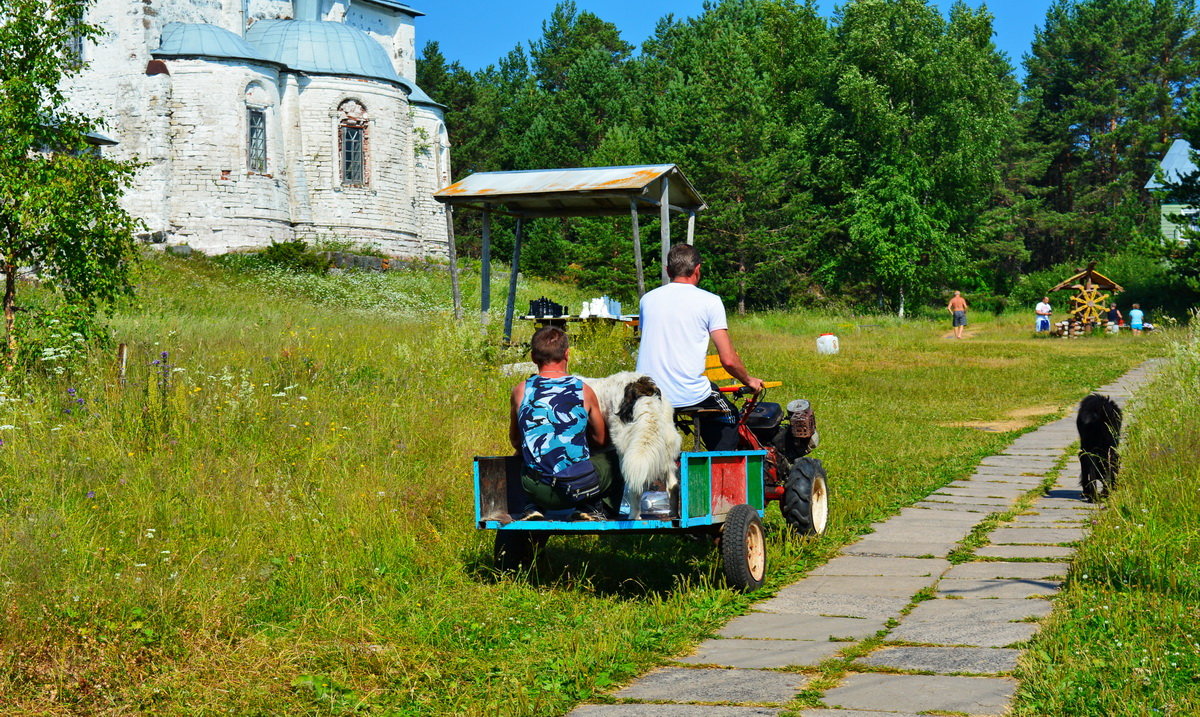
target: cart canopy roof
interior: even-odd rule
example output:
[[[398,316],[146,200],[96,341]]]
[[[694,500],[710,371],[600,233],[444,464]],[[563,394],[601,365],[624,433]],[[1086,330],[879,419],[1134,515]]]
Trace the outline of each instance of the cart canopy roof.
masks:
[[[530,217],[613,216],[630,214],[631,199],[640,213],[658,213],[664,180],[668,183],[670,210],[691,214],[705,210],[706,204],[675,164],[536,170],[475,173],[436,192],[433,198],[445,204]]]

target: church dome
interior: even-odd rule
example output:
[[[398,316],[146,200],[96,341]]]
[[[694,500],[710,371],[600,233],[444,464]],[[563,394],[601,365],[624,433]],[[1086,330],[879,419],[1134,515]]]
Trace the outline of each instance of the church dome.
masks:
[[[160,46],[150,54],[156,57],[196,57],[249,60],[267,63],[271,62],[262,53],[252,47],[239,36],[221,27],[209,24],[177,23],[168,23],[164,29],[160,41]]]
[[[338,22],[290,20],[260,20],[252,25],[246,33],[246,41],[269,59],[284,65],[290,70],[309,73],[348,76],[382,80],[402,85],[411,91],[413,84],[398,76],[383,46],[361,31]]]

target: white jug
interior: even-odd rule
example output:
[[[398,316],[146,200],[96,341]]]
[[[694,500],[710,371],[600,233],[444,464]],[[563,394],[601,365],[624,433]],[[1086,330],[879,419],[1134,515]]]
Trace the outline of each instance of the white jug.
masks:
[[[826,333],[817,337],[816,342],[818,354],[837,354],[839,351],[839,344],[837,335]]]

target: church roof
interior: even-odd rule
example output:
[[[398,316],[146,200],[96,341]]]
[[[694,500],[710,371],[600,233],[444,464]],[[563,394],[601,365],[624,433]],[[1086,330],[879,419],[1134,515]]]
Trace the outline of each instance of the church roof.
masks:
[[[362,0],[362,1],[401,11],[414,17],[424,16],[426,14],[412,8],[406,4],[395,0]]]
[[[250,60],[258,62],[271,62],[263,54],[237,35],[221,27],[209,24],[177,23],[169,23],[163,31],[158,49],[151,52],[154,57],[197,57]]]
[[[1175,139],[1160,163],[1159,167],[1166,182],[1171,183],[1177,183],[1195,173],[1199,170],[1191,158],[1192,147],[1185,139]],[[1145,185],[1145,189],[1164,189],[1165,185],[1159,181],[1157,175],[1151,177]]]
[[[246,41],[268,58],[285,66],[290,70],[315,74],[343,75],[388,81],[402,85],[411,91],[416,85],[397,74],[384,48],[368,35],[343,23],[294,20],[260,20],[252,25],[246,33]]]
[[[431,98],[420,88],[414,82],[402,77],[401,79],[410,89],[409,101],[413,104],[429,105],[444,108],[446,106],[435,101]]]

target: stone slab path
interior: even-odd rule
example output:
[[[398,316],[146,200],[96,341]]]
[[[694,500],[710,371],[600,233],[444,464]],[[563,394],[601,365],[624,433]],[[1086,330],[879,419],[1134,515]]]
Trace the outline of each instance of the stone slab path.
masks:
[[[1036,497],[1028,510],[988,533],[988,544],[974,551],[977,561],[951,565],[946,556],[990,514],[1005,512],[1044,481],[1077,438],[1074,413],[1019,437],[1003,453],[983,459],[971,477],[950,483],[886,521],[824,565],[755,607],[670,666],[659,668],[610,695],[614,704],[583,704],[569,714],[576,717],[749,717],[778,714],[807,685],[816,665],[884,631],[880,646],[857,658],[838,685],[822,693],[825,709],[801,709],[804,717],[906,717],[932,711],[985,715],[1004,715],[1018,685],[1011,676],[1021,651],[1017,646],[1034,635],[1068,569],[1074,543],[1084,539],[1093,505],[1081,501],[1076,460],[1068,461],[1050,492]],[[1146,362],[1098,391],[1123,404],[1152,374],[1156,362]]]

